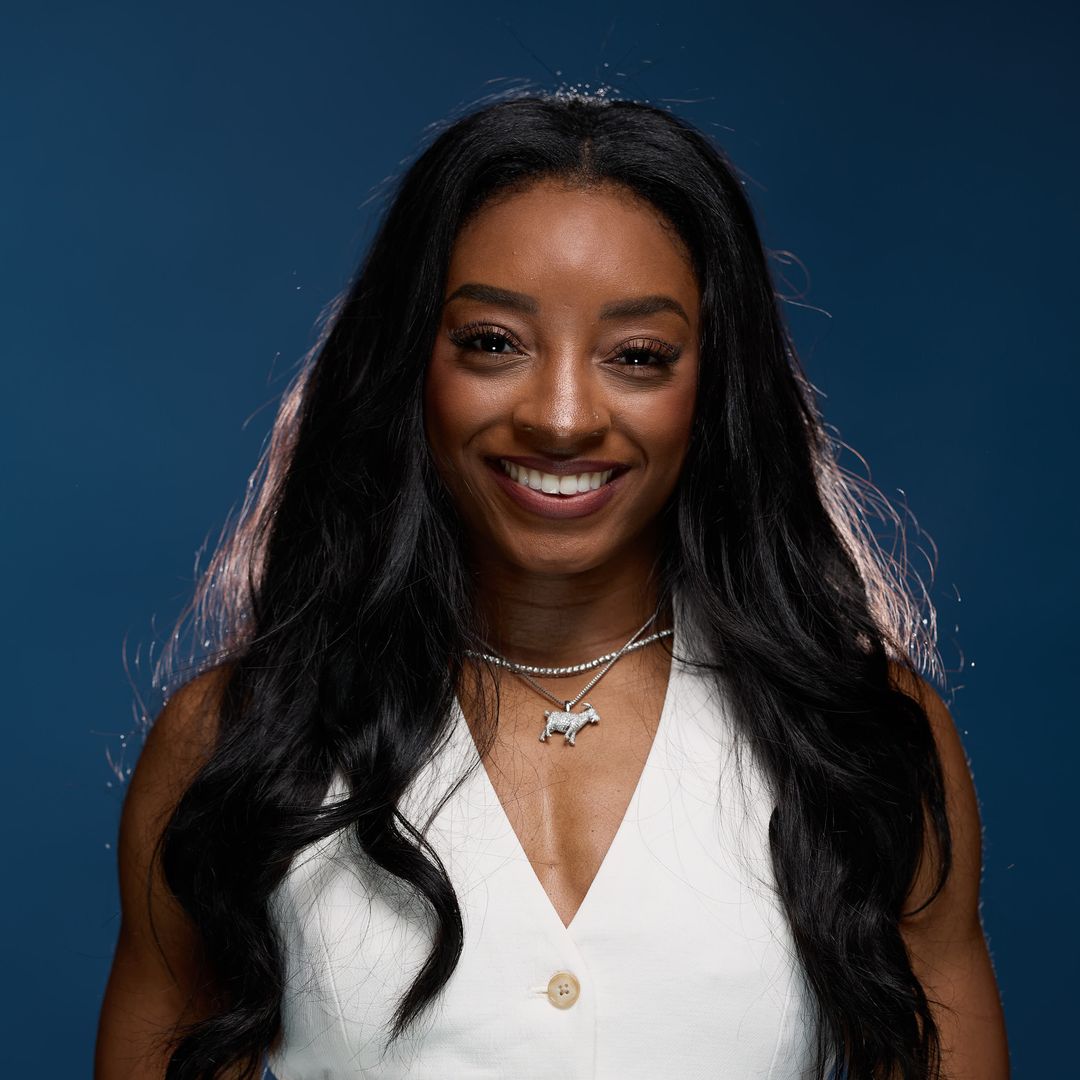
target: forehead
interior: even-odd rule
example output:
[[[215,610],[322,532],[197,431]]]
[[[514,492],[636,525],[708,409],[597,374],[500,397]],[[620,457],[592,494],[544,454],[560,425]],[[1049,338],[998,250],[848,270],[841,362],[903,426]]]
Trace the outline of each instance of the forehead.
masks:
[[[654,206],[627,189],[611,183],[587,188],[571,187],[560,181],[541,181],[524,190],[496,197],[478,210],[461,229],[452,252],[447,285],[448,292],[464,281],[480,280],[566,300],[573,297],[595,299],[592,292],[675,292],[688,308],[698,305],[698,289],[689,254],[672,226]]]

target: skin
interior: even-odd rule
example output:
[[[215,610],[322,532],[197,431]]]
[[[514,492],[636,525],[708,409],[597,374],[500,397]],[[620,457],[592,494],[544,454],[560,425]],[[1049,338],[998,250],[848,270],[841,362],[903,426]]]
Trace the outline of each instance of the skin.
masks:
[[[200,937],[166,885],[154,846],[175,804],[209,756],[216,737],[216,719],[225,668],[198,676],[172,695],[150,730],[129,782],[121,816],[118,843],[119,882],[122,918],[117,944],[99,1018],[94,1061],[94,1080],[159,1080],[165,1076],[169,1050],[164,1037],[175,1024],[192,1022],[215,1012],[212,996],[200,985],[199,966],[206,958]],[[223,1080],[240,1080],[243,1069],[237,1065],[223,1072]]]
[[[941,697],[924,681],[915,682],[905,669],[894,668],[894,684],[922,703],[932,727],[945,776],[946,806],[953,842],[953,868],[940,895],[924,910],[901,920],[900,926],[914,971],[928,995],[941,1034],[944,1070],[949,1080],[1008,1080],[1010,1069],[1005,1019],[992,963],[981,921],[979,892],[982,873],[982,832],[979,808],[971,770],[955,723]],[[903,911],[912,913],[928,899],[932,891],[936,854],[932,846],[926,850]]]

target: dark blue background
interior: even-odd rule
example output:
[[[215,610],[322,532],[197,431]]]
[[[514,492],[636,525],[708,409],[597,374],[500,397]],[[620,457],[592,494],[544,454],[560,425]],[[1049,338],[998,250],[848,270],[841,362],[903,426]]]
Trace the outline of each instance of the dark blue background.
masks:
[[[768,247],[794,253],[807,272],[789,267],[808,307],[786,306],[828,419],[869,462],[879,487],[907,503],[941,552],[934,591],[955,692],[951,702],[973,765],[986,830],[983,916],[1003,994],[1017,1077],[1055,1076],[1073,1039],[1077,899],[1072,810],[1077,742],[1069,664],[1075,651],[1077,521],[1072,450],[1077,385],[1074,264],[1077,247],[1076,20],[1071,4],[697,4],[678,0],[663,5],[587,3],[505,7],[481,3],[58,4],[6,5],[0,28],[0,213],[5,394],[8,615],[4,927],[5,1075],[88,1076],[98,1012],[119,924],[114,841],[123,789],[105,759],[111,753],[125,776],[137,755],[131,690],[122,659],[145,690],[149,645],[166,633],[191,590],[195,554],[241,497],[288,373],[313,339],[313,322],[360,257],[380,202],[366,199],[418,151],[426,125],[520,79],[540,87],[608,81],[625,95],[667,104],[719,138],[746,175]]]

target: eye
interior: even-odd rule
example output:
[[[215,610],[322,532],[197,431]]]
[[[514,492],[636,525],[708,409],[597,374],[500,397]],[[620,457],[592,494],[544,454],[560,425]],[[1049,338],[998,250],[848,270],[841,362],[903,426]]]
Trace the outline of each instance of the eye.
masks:
[[[478,352],[493,356],[517,355],[521,351],[514,339],[505,331],[491,324],[471,323],[448,333],[448,337],[457,346],[467,351]],[[641,369],[658,369],[670,366],[677,360],[682,349],[662,341],[641,338],[625,344],[610,358],[616,366],[635,371]]]
[[[451,332],[448,336],[452,342],[462,348],[492,355],[510,355],[517,351],[515,344],[506,333],[493,326],[473,323]],[[506,344],[511,346],[510,354],[501,351]]]
[[[625,367],[634,370],[644,368],[662,367],[671,366],[678,358],[682,349],[664,342],[640,339],[623,346],[613,359],[617,362],[617,366]]]

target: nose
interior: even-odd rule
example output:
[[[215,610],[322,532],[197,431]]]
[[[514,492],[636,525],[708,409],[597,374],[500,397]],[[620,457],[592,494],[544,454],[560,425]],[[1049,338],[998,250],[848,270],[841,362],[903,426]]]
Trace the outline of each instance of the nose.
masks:
[[[589,360],[569,353],[536,366],[530,377],[523,382],[521,392],[513,411],[513,425],[516,431],[530,434],[533,443],[553,452],[575,453],[581,444],[602,439],[611,424],[610,412],[601,387]]]

